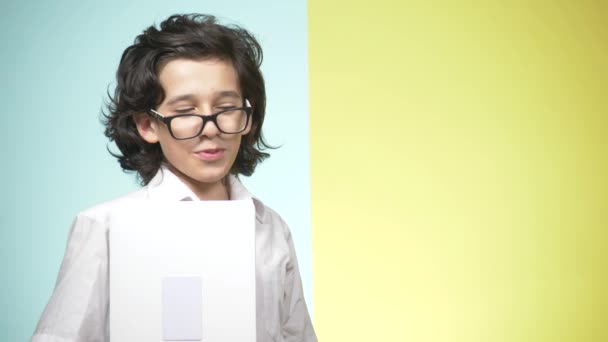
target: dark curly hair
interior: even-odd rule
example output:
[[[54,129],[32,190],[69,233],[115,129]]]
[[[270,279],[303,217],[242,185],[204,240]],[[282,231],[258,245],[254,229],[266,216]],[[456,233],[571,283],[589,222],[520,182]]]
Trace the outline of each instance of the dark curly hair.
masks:
[[[262,59],[262,50],[260,45],[248,31],[236,25],[227,26],[219,24],[214,16],[198,14],[171,15],[158,27],[150,26],[135,38],[134,44],[128,47],[123,53],[116,75],[116,85],[113,96],[108,92],[107,110],[102,113],[106,136],[117,145],[120,153],[109,152],[117,158],[123,171],[136,171],[143,185],[147,184],[157,172],[165,159],[158,143],[152,144],[148,143],[139,135],[134,119],[135,114],[144,113],[162,103],[165,96],[158,77],[160,67],[170,60],[178,58],[198,59],[205,58],[218,58],[232,62],[238,76],[240,87],[244,97],[249,100],[253,108],[251,131],[242,138],[237,157],[229,173],[250,176],[258,163],[270,156],[262,150],[272,147],[265,142],[261,130],[265,114],[266,100],[264,80],[260,70]]]

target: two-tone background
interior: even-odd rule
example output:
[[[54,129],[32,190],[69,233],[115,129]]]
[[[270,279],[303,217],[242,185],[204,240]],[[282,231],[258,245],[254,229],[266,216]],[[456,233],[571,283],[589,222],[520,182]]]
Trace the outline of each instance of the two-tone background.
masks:
[[[214,13],[226,23],[238,23],[255,33],[264,48],[268,103],[265,133],[270,143],[282,146],[245,182],[251,191],[284,216],[294,235],[307,299],[318,336],[322,341],[608,341],[608,99],[608,5],[602,1],[243,1],[28,1],[0,3],[0,159],[0,266],[0,341],[27,341],[53,289],[71,221],[78,211],[138,188],[132,175],[125,175],[106,150],[107,143],[98,120],[107,89],[112,89],[114,75],[121,53],[144,28],[174,13]]]

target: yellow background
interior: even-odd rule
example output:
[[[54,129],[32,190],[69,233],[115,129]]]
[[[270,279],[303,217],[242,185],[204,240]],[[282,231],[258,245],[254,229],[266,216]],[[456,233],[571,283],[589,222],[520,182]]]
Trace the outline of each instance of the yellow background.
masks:
[[[321,341],[608,341],[608,180],[608,117],[608,1],[483,1],[337,1],[309,0],[309,26],[314,294],[315,300],[315,327]]]

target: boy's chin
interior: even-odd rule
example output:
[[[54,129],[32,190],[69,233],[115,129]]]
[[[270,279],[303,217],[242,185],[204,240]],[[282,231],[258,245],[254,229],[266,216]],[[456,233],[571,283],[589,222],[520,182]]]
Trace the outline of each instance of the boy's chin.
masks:
[[[226,175],[218,175],[220,176],[212,175],[204,175],[206,176],[201,176],[194,179],[200,183],[211,184],[217,183],[222,181]]]
[[[229,171],[223,168],[219,168],[216,170],[210,169],[202,170],[198,170],[189,176],[195,180],[202,183],[206,183],[210,184],[219,182],[223,179],[228,175]]]
[[[202,168],[198,167],[193,169],[185,168],[177,168],[173,166],[170,168],[179,175],[182,180],[189,180],[189,182],[212,184],[222,181],[229,173],[229,169],[225,167],[221,166],[211,167],[206,167]]]

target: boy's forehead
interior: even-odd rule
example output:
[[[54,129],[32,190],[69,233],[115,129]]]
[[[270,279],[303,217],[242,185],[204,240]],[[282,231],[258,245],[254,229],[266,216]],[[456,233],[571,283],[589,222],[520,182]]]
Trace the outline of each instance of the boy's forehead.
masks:
[[[159,75],[160,79],[173,80],[173,79],[186,80],[197,78],[202,78],[212,80],[236,81],[237,75],[236,69],[231,62],[220,59],[205,59],[197,60],[180,58],[169,61],[162,66],[159,71]]]
[[[159,80],[168,101],[175,102],[189,100],[202,97],[225,98],[241,98],[241,92],[237,73],[232,63],[219,59],[205,59],[201,60],[183,59],[175,59],[166,63],[161,69],[159,73]]]

